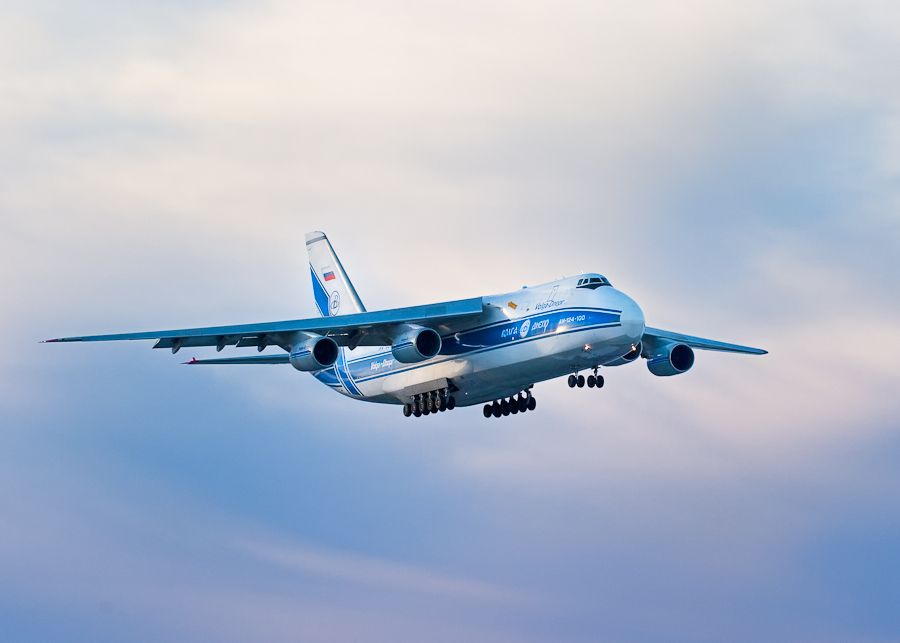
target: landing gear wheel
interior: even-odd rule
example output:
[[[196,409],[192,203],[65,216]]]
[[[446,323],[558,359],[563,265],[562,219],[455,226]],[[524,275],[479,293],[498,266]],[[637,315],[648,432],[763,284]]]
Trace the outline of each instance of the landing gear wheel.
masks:
[[[534,411],[536,407],[536,399],[532,396],[533,397],[529,397],[527,403],[527,407],[529,411]]]
[[[450,395],[447,399],[446,407],[448,411],[451,411],[455,409],[456,405],[456,401],[454,396]]]
[[[430,409],[426,407],[422,412],[423,413],[421,414],[426,416],[430,414]]]
[[[584,376],[579,375],[577,378],[577,386],[578,388],[582,388],[584,387],[586,382]]]
[[[603,376],[599,375],[596,378],[596,386],[599,390],[599,388],[603,388],[605,381]]]
[[[518,405],[519,411],[523,413],[527,411],[529,404],[529,397],[520,397],[518,400]]]
[[[414,413],[410,404],[405,404],[403,407],[403,413],[404,417],[409,417]]]
[[[492,406],[490,404],[486,404],[483,409],[483,414],[485,418],[489,418],[492,416],[493,412]]]
[[[444,411],[445,409],[444,400],[439,396],[434,397],[434,406],[435,410],[440,411]]]
[[[510,412],[509,404],[507,400],[504,400],[500,402],[501,413],[503,416],[507,416],[511,413]]]
[[[518,401],[514,398],[510,398],[509,402],[510,412],[514,415],[519,413],[519,406]]]
[[[499,402],[495,401],[492,405],[492,413],[495,418],[500,418],[502,414],[502,410],[501,406]]]
[[[596,379],[594,375],[589,375],[586,380],[587,387],[590,388],[594,388],[596,381]]]
[[[577,379],[575,375],[570,375],[568,378],[568,386],[571,388],[575,388],[577,384]]]
[[[422,416],[423,414],[421,410],[415,409],[413,412],[414,417],[418,418]]]

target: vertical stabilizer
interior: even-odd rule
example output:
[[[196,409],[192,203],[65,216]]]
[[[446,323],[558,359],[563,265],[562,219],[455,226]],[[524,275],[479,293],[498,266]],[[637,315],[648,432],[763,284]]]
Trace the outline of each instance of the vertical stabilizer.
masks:
[[[319,231],[306,234],[306,245],[309,257],[315,303],[321,315],[325,317],[362,312],[366,310],[326,235]]]

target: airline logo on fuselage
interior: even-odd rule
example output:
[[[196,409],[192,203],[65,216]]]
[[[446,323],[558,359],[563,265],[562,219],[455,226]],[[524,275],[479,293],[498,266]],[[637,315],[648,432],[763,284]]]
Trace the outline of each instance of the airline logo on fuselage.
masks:
[[[535,305],[535,311],[541,311],[560,307],[565,303],[565,299],[557,300],[555,298],[560,287],[555,285],[546,300]]]
[[[386,358],[380,361],[375,361],[371,362],[370,367],[370,371],[378,371],[382,369],[391,368],[394,364],[394,360]]]
[[[551,299],[544,302],[539,303],[535,305],[535,310],[540,311],[546,310],[548,309],[561,307],[565,302],[565,300],[553,300]]]
[[[533,336],[545,333],[550,325],[550,319],[543,319],[533,322],[529,319],[524,321],[521,325],[517,324],[503,328],[500,334],[500,339],[525,339],[529,334]]]

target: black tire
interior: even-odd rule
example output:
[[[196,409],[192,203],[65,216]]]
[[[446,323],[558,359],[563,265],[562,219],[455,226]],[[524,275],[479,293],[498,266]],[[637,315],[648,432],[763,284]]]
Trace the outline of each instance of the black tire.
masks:
[[[533,396],[528,399],[528,410],[533,412],[536,408],[536,400]]]
[[[584,387],[586,382],[584,376],[579,375],[577,378],[577,386],[578,388],[582,388]]]
[[[492,413],[495,418],[500,418],[502,415],[502,409],[500,403],[495,401],[492,406]]]
[[[439,396],[437,396],[434,400],[435,410],[440,411],[444,411],[445,409],[445,404],[443,399]]]
[[[519,412],[523,413],[528,410],[529,402],[529,397],[521,397],[518,401]]]
[[[422,412],[422,415],[427,416],[430,414],[430,410],[426,407]]]
[[[403,407],[403,413],[404,417],[410,417],[413,413],[411,406],[412,405],[406,404]]]
[[[519,408],[518,401],[514,398],[510,398],[509,403],[510,413],[514,415],[519,413]]]
[[[603,388],[605,381],[603,376],[598,375],[596,379],[596,387],[599,388]]]
[[[448,411],[453,411],[456,407],[456,402],[455,397],[451,395],[451,396],[448,397],[446,406]]]
[[[504,400],[500,402],[500,404],[501,412],[503,416],[508,416],[510,412],[509,404],[507,400]]]
[[[575,388],[577,384],[577,379],[575,375],[570,375],[568,378],[568,386],[571,388]]]
[[[596,381],[596,379],[594,375],[589,375],[587,378],[586,383],[588,388],[594,388]]]
[[[483,414],[485,418],[490,418],[493,414],[493,410],[491,405],[490,404],[486,404],[483,409]]]
[[[413,411],[413,413],[414,417],[418,418],[422,416],[422,412],[419,410],[417,409]]]

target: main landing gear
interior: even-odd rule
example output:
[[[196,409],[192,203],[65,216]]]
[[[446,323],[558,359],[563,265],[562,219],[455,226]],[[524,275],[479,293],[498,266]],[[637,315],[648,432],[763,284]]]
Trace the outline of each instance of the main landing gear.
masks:
[[[508,399],[498,400],[490,404],[486,404],[483,409],[483,414],[486,419],[492,417],[498,418],[536,410],[536,400],[531,393],[530,389],[528,389]]]
[[[586,378],[582,375],[570,375],[568,378],[568,386],[571,388],[583,388],[586,384],[588,388],[603,388],[605,381],[603,376],[598,374],[598,368],[595,367],[592,374]]]
[[[403,415],[407,417],[413,416],[418,417],[435,413],[455,410],[456,406],[456,400],[447,388],[441,390],[415,395],[412,402],[403,406]]]

